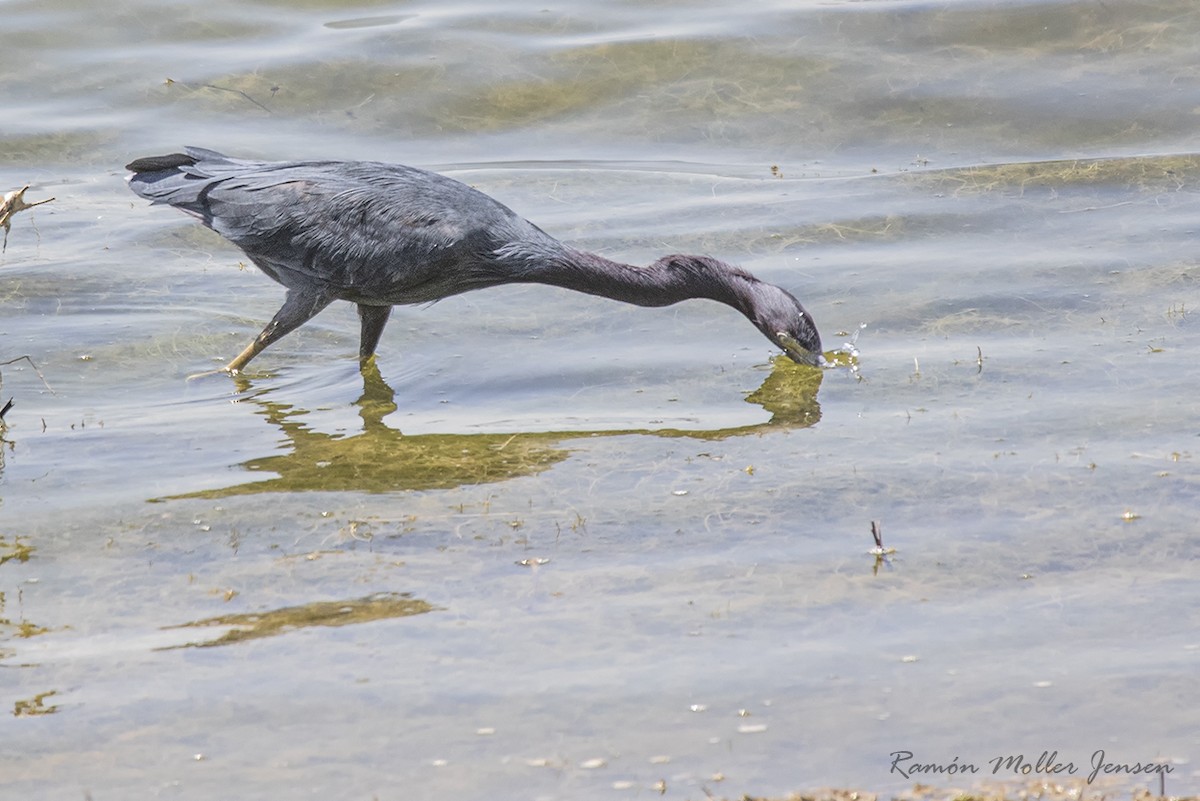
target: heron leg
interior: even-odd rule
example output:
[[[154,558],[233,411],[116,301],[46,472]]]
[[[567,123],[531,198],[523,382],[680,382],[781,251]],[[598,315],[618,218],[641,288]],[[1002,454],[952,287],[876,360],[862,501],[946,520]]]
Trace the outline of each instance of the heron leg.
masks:
[[[390,305],[380,306],[361,304],[356,304],[361,321],[360,360],[365,362],[374,354],[392,309]]]
[[[248,346],[224,368],[225,372],[236,374],[249,362],[271,344],[309,320],[329,305],[334,298],[322,292],[289,289],[284,304],[254,341]]]

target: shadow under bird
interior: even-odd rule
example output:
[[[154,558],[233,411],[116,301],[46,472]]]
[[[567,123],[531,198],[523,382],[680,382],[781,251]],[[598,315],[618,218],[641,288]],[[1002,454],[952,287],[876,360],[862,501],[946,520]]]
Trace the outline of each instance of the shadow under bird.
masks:
[[[361,323],[360,359],[371,359],[394,305],[427,303],[468,291],[504,284],[533,283],[552,285],[643,306],[663,306],[698,297],[722,302],[741,312],[773,343],[798,364],[822,365],[821,339],[809,313],[789,291],[757,279],[747,271],[706,256],[668,255],[645,267],[623,264],[563,244],[491,197],[449,177],[408,166],[372,162],[322,161],[267,162],[232,158],[210,150],[188,146],[185,152],[137,159],[128,165],[130,189],[154,203],[171,205],[191,215],[242,249],[254,264],[287,289],[285,303],[259,336],[223,369],[236,374],[268,346],[315,316],[335,299],[356,303]]]

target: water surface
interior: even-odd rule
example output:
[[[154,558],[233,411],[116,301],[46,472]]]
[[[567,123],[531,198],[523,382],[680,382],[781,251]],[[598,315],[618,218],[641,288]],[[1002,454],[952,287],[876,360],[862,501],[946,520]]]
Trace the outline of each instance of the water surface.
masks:
[[[32,357],[0,367],[8,413],[0,473],[0,795],[24,798],[447,798],[742,797],[838,786],[893,793],[913,783],[889,770],[893,750],[936,764],[1056,750],[1086,777],[1095,750],[1120,763],[1167,761],[1169,793],[1200,792],[1197,666],[1195,332],[1199,14],[1190,2],[571,2],[561,5],[372,2],[128,3],[101,12],[86,2],[2,2],[0,186],[56,201],[16,216],[0,266],[3,358]],[[782,362],[740,315],[706,301],[645,310],[542,286],[499,288],[393,314],[374,373],[359,374],[354,310],[337,305],[260,356],[248,377],[187,379],[236,355],[278,308],[283,292],[218,237],[169,209],[149,208],[124,188],[122,163],[190,143],[253,158],[372,158],[432,167],[490,193],[565,241],[635,264],[672,252],[704,252],[736,262],[800,295],[834,348],[858,332],[859,370],[815,372]],[[896,552],[885,565],[868,554],[872,520]]]

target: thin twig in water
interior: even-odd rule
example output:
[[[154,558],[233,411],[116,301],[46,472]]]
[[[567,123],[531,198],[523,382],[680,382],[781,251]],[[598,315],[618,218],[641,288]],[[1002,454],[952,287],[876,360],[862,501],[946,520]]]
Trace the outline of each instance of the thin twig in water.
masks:
[[[23,355],[0,363],[0,366],[7,366],[23,360],[28,362],[40,379],[45,387],[53,396],[57,394],[48,383],[41,371],[28,355]],[[2,386],[2,376],[0,376],[0,386]]]
[[[204,84],[202,88],[208,88],[221,91],[231,92],[240,95],[247,100],[264,111],[269,114],[274,114],[270,109],[252,97],[244,91],[236,89],[209,84]]]
[[[269,108],[242,90],[210,84],[203,84],[199,88],[205,88],[237,94],[269,114],[274,114]],[[190,85],[180,82],[168,77],[165,82],[169,86],[177,83],[186,89],[193,89]],[[279,88],[280,87],[272,87],[272,97]]]

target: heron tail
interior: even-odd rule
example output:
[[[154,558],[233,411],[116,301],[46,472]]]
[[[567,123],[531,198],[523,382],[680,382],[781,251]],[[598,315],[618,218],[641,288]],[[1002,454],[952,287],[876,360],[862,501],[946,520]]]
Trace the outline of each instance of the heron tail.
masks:
[[[146,157],[137,159],[127,164],[125,168],[134,173],[150,173],[175,170],[181,167],[194,165],[198,161],[195,157],[180,153],[166,155]]]

